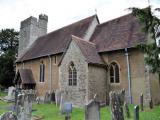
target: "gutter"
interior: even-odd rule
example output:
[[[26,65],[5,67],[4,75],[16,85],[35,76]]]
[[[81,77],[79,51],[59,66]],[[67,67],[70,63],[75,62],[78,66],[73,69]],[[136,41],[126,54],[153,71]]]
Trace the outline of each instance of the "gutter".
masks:
[[[125,48],[125,53],[127,64],[127,72],[128,80],[128,84],[129,98],[129,103],[132,104],[132,96],[131,83],[131,75],[130,64],[129,57],[128,48]]]
[[[49,91],[52,92],[52,59],[50,55],[48,55],[49,61],[49,80],[48,84],[49,88]]]

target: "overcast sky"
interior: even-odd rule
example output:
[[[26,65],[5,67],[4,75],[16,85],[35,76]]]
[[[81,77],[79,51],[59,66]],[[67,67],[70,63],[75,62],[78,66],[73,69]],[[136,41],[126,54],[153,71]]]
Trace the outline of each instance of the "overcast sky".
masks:
[[[101,23],[106,21],[120,16],[128,13],[128,12],[127,8],[132,7],[138,7],[143,8],[147,6],[148,6],[148,0],[0,0],[0,29],[5,28],[13,28],[17,30],[19,30],[20,26],[20,22],[30,16],[33,16],[38,17],[39,14],[44,14],[48,15],[49,19],[48,24],[48,32],[49,32],[67,25],[84,18],[93,15],[94,15],[96,12],[98,16]],[[150,4],[155,7],[160,7],[160,0],[150,0]]]

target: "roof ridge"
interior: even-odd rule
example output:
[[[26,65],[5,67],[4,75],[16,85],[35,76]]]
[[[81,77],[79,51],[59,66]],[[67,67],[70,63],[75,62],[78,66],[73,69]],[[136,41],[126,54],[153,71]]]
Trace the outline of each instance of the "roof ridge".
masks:
[[[96,46],[96,44],[92,42],[88,41],[85,40],[85,39],[78,37],[74,35],[70,35],[72,36],[70,37],[79,38],[77,39],[90,44]]]
[[[94,17],[98,16],[95,14],[94,15],[84,18],[69,24],[54,30],[55,31],[52,31],[40,37],[44,37],[48,35],[63,29],[75,24],[83,21],[89,19],[93,17]]]
[[[128,13],[122,16],[117,17],[113,19],[111,19],[107,21],[97,25],[97,26],[101,26],[108,23],[112,22],[116,20],[121,19],[130,15],[132,15],[132,13]]]

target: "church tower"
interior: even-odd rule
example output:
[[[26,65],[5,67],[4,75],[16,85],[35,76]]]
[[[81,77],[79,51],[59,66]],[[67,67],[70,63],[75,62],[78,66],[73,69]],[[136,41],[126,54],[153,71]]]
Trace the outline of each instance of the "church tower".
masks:
[[[36,18],[31,16],[31,17],[28,18],[21,22],[20,29],[19,47],[18,50],[18,57],[19,57],[24,54],[24,53],[31,45],[37,38],[46,34],[47,33],[47,29],[48,17],[47,15],[41,15],[43,14],[39,15],[39,19]]]

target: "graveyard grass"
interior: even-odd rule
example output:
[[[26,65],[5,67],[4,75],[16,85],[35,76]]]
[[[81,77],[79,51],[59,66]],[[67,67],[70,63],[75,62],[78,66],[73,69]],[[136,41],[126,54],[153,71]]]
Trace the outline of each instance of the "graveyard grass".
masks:
[[[33,106],[33,110],[34,110],[32,114],[33,115],[39,116],[43,116],[45,118],[42,120],[64,120],[65,116],[60,114],[59,109],[55,104],[34,104]],[[154,106],[154,109],[150,110],[149,108],[143,108],[146,110],[143,112],[140,111],[140,120],[160,120],[160,106]],[[84,120],[84,117],[85,113],[84,109],[78,108],[74,108],[72,113],[71,116],[71,120]],[[101,120],[111,120],[111,116],[110,109],[109,107],[103,107],[100,112],[101,114]],[[7,106],[11,105],[10,104],[0,100],[0,115],[7,111],[8,110],[2,109],[5,108]],[[129,119],[124,118],[126,119],[124,120],[133,120],[133,116],[134,112],[133,110],[134,106],[133,105],[129,105],[130,112],[131,114],[131,118]],[[0,97],[3,97],[7,94],[5,93],[1,93],[0,91]]]
[[[38,110],[32,113],[34,114],[31,115],[36,115],[43,116],[44,118],[44,120],[64,120],[65,116],[60,114],[59,111],[59,107],[58,107],[54,104],[35,104],[33,105],[33,109],[34,109]],[[145,111],[141,112],[140,113],[140,120],[160,120],[160,106],[155,106],[154,109],[150,110],[149,108],[145,108]],[[84,120],[84,114],[85,114],[83,109],[79,108],[74,108],[72,113],[71,116],[71,120]],[[109,107],[102,107],[100,113],[101,111],[101,120],[111,120],[111,116],[110,109]],[[131,115],[131,118],[129,119],[125,118],[125,120],[131,120],[135,119],[133,117],[134,112],[133,110],[134,106],[132,105],[129,106],[129,107]]]

